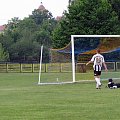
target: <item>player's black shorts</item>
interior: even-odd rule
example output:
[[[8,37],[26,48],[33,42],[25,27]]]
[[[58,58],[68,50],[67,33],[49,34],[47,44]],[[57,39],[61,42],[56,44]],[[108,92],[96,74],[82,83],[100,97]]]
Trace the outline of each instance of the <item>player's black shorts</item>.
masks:
[[[95,71],[94,69],[94,76],[98,76],[101,75],[101,71]]]

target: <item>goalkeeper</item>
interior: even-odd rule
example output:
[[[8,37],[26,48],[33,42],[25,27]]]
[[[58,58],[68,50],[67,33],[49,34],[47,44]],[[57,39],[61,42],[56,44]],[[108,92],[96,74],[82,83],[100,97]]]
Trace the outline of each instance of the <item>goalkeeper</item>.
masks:
[[[91,60],[87,63],[85,64],[87,65],[91,63],[94,63],[93,67],[94,71],[94,78],[96,82],[96,89],[100,89],[102,84],[101,83],[100,79],[102,67],[102,63],[105,69],[105,71],[107,71],[107,67],[105,63],[104,57],[100,54],[100,49],[97,49],[96,52],[95,56],[94,54]]]
[[[120,88],[120,83],[114,83],[112,79],[109,79],[108,82],[108,88],[115,88],[113,89],[117,88]]]

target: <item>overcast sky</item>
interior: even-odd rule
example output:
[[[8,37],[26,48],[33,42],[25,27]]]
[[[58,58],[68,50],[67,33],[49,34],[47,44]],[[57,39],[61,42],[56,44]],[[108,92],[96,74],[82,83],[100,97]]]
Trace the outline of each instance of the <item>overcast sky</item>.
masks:
[[[44,7],[50,11],[54,17],[59,16],[61,16],[64,10],[67,10],[68,2],[68,0],[0,0],[0,25],[7,24],[9,19],[10,21],[11,19],[11,18],[15,17],[19,17],[21,19],[25,18],[23,17],[28,17],[28,15],[32,14],[32,12],[33,10],[38,8],[40,6],[41,2],[43,3]]]

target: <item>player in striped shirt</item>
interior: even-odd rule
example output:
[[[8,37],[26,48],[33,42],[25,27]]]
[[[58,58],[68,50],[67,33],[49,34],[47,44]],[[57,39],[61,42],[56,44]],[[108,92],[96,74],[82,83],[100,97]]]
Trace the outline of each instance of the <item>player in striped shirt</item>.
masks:
[[[96,89],[100,89],[101,87],[100,74],[101,76],[102,64],[104,66],[105,70],[106,71],[107,71],[107,67],[105,63],[104,57],[100,54],[100,49],[97,49],[96,53],[97,52],[95,55],[94,54],[91,60],[87,63],[85,64],[87,65],[91,63],[94,63],[93,67],[94,71],[94,76],[96,83]]]

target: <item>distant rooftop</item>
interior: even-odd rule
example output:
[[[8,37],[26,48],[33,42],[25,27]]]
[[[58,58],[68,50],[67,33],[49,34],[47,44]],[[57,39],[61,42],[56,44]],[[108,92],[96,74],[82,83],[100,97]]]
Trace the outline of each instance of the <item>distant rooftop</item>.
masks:
[[[4,31],[5,29],[5,25],[1,25],[0,28],[0,32]]]
[[[41,1],[41,5],[37,8],[42,11],[46,10]]]
[[[38,8],[41,12],[42,11],[46,10],[46,9],[43,4],[42,1],[40,5]],[[61,20],[62,16],[58,16],[55,18],[57,21]]]

